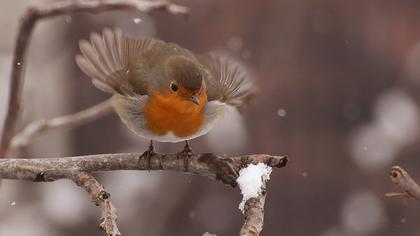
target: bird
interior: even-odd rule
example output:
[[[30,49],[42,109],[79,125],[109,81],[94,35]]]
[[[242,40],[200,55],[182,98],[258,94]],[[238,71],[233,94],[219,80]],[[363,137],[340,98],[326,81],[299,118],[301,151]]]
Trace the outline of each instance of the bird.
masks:
[[[228,105],[239,109],[248,103],[257,91],[245,71],[238,63],[230,59],[212,54],[195,54],[179,45],[148,37],[133,37],[124,33],[119,29],[104,28],[101,33],[90,33],[90,41],[83,39],[79,41],[80,53],[76,55],[76,62],[82,72],[88,76],[96,88],[112,95],[111,103],[115,111],[126,126],[137,135],[151,140],[148,153],[154,152],[153,141],[177,143],[182,141],[186,142],[184,150],[191,152],[188,140],[207,134],[223,116]]]

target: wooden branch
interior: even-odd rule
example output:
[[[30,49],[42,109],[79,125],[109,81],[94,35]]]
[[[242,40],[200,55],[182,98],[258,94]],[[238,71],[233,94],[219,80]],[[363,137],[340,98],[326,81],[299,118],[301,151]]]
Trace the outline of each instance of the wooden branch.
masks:
[[[410,176],[407,171],[405,171],[402,167],[398,166],[394,166],[390,169],[389,174],[390,180],[400,188],[403,192],[401,193],[388,193],[385,195],[389,197],[402,196],[409,196],[417,200],[418,201],[420,201],[420,187]]]
[[[148,13],[158,10],[164,10],[175,15],[186,15],[188,12],[188,8],[176,5],[167,0],[148,1],[144,0],[100,0],[96,1],[88,0],[65,0],[67,1],[53,2],[43,6],[35,6],[29,7],[22,17],[17,36],[13,59],[12,70],[10,81],[10,88],[8,107],[3,127],[3,133],[1,134],[0,153],[0,157],[7,157],[9,154],[10,144],[12,139],[15,134],[15,130],[18,117],[20,113],[21,99],[21,94],[27,47],[34,27],[38,20],[49,18],[62,15],[67,15],[75,13],[96,13],[114,10],[121,10],[136,11]]]
[[[102,222],[99,227],[104,231],[106,235],[113,236],[122,234],[119,231],[116,223],[117,217],[116,209],[110,201],[110,194],[105,191],[103,186],[91,175],[87,173],[80,173],[69,177],[79,186],[84,188],[90,195],[92,200],[96,206],[99,206],[102,212]]]
[[[287,162],[287,158],[283,156],[273,156],[261,154],[257,155],[249,155],[237,157],[221,157],[210,153],[200,154],[190,154],[185,152],[181,152],[173,154],[155,153],[146,152],[142,154],[135,153],[99,154],[95,155],[57,158],[25,159],[0,159],[0,178],[5,179],[14,179],[46,182],[66,178],[70,175],[83,172],[90,173],[101,171],[130,170],[164,170],[190,173],[208,177],[212,179],[219,180],[232,186],[237,186],[236,180],[239,171],[242,167],[251,163],[256,164],[261,162],[267,164],[268,166],[280,168],[285,166]]]
[[[96,105],[86,109],[70,115],[60,117],[56,117],[51,119],[44,119],[33,122],[28,125],[12,139],[10,148],[12,153],[16,152],[25,147],[37,136],[45,132],[58,129],[63,129],[75,127],[89,122],[108,114],[113,110],[110,99]]]
[[[240,236],[259,236],[261,231],[262,231],[264,219],[264,207],[266,195],[266,187],[264,183],[261,189],[261,193],[255,198],[251,198],[245,202],[244,213],[244,223],[240,231]]]
[[[226,184],[234,187],[237,185],[236,181],[240,169],[251,164],[264,163],[269,166],[279,168],[284,167],[287,163],[287,158],[284,156],[272,156],[263,154],[232,157],[222,157],[210,153],[200,154],[194,154],[190,152],[183,151],[178,153],[170,154],[158,153],[147,151],[144,153],[131,153],[103,154],[84,156],[56,158],[28,159],[0,159],[0,179],[8,179],[27,180],[37,182],[47,182],[65,178],[73,180],[77,185],[81,186],[90,194],[93,201],[102,209],[103,219],[101,227],[108,236],[114,236],[120,234],[116,225],[116,211],[109,199],[109,195],[94,177],[91,176],[91,173],[102,171],[129,170],[164,170],[189,173],[198,175],[221,181]],[[263,208],[265,197],[265,191],[257,198],[252,198],[246,202],[245,215],[245,223],[241,231],[241,235],[259,235],[257,234],[245,234],[249,232],[260,232],[262,227],[263,216]],[[256,231],[253,228],[255,225]]]

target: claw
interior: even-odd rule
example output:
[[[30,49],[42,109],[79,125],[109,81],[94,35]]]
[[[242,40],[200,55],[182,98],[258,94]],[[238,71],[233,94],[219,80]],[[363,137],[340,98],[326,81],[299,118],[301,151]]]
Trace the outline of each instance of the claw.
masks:
[[[148,148],[148,150],[147,150],[140,156],[138,160],[138,164],[136,165],[139,165],[142,158],[147,158],[148,166],[149,171],[151,168],[151,160],[152,156],[156,154],[153,143],[153,140],[150,140],[150,144]]]
[[[189,160],[190,158],[193,154],[192,150],[189,144],[188,140],[187,139],[184,148],[181,152],[179,152],[184,159],[184,170],[187,172],[189,168]]]

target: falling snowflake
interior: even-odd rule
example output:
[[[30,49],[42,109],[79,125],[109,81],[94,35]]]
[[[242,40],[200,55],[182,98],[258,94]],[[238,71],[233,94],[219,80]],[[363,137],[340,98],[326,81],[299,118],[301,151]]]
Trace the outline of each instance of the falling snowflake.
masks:
[[[277,115],[281,117],[285,117],[287,112],[286,111],[285,109],[278,109],[277,111]]]
[[[136,24],[139,24],[142,20],[139,18],[133,18],[133,22]]]

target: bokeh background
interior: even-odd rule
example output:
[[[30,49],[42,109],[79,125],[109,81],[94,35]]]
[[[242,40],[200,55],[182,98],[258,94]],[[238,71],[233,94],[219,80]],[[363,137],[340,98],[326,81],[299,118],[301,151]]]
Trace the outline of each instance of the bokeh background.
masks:
[[[214,1],[208,0],[188,1],[177,1],[191,8],[190,18],[177,17],[161,12],[150,15],[122,12],[112,12],[94,15],[76,14],[38,22],[29,47],[24,93],[24,111],[20,127],[32,120],[73,113],[106,99],[107,95],[95,89],[77,67],[73,59],[78,50],[78,40],[89,37],[89,31],[99,31],[105,27],[118,27],[133,35],[150,36],[177,43],[199,53],[217,51],[238,59],[248,68],[261,92],[252,104],[241,115],[232,110],[209,135],[191,141],[195,152],[212,152],[224,154],[266,153],[289,156],[291,161],[286,168],[274,171],[269,182],[263,235],[314,236],[407,236],[419,234],[419,208],[415,201],[385,198],[384,193],[397,190],[388,180],[388,169],[396,163],[404,167],[420,181],[419,137],[420,115],[420,2],[411,0],[353,1],[318,0],[275,0],[253,1],[236,0]],[[174,173],[125,171],[97,175],[110,193],[119,213],[118,221],[123,235],[174,236],[200,235],[207,230],[222,236],[237,235],[243,218],[237,207],[241,199],[239,191],[200,177]],[[90,201],[86,193],[71,182],[64,180],[47,184],[16,181],[3,181],[0,191],[0,236],[103,235],[97,228],[100,212]],[[52,132],[40,137],[19,156],[26,157],[47,157],[119,152],[144,152],[148,141],[133,135],[113,114],[75,129]],[[0,116],[4,117],[13,49],[19,18],[29,4],[45,4],[49,1],[22,0],[0,2]],[[164,152],[181,150],[183,144],[156,143],[157,149]]]

